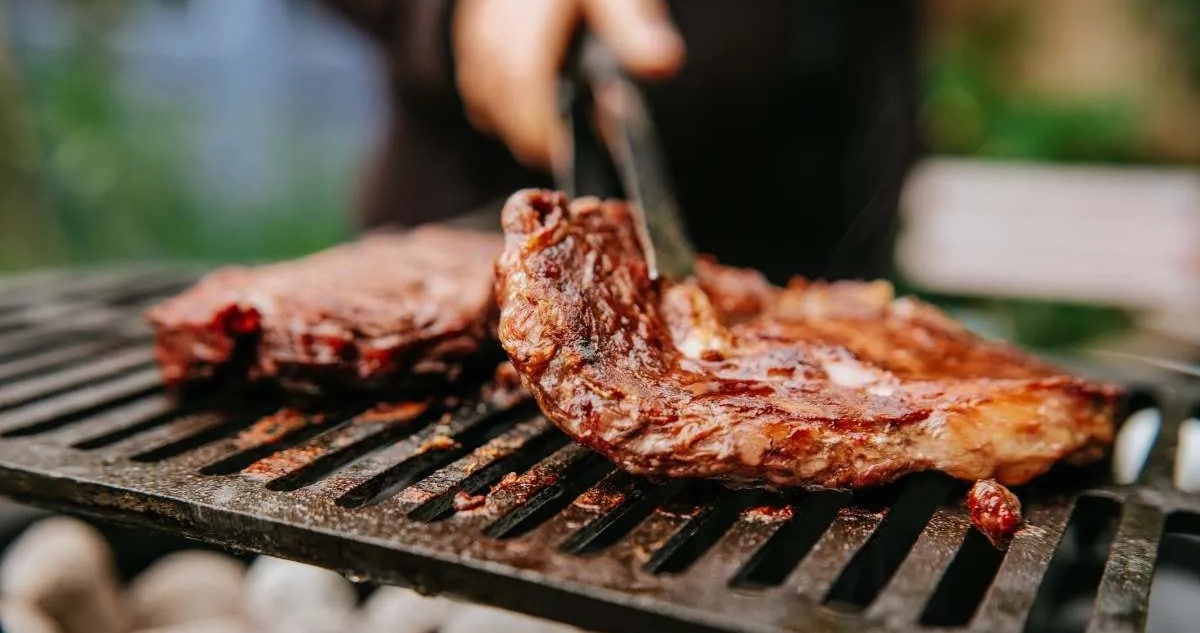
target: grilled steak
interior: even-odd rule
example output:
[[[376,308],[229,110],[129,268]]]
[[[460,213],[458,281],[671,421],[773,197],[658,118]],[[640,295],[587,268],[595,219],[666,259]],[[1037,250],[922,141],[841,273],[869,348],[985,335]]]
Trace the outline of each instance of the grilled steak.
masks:
[[[453,377],[465,361],[478,356],[482,347],[494,345],[493,263],[502,246],[498,235],[430,226],[403,233],[374,235],[294,261],[255,268],[232,267],[213,272],[189,290],[148,311],[147,317],[157,330],[156,355],[168,385],[216,379],[277,381],[288,387],[305,390],[394,387],[417,380]]]
[[[1073,377],[1005,345],[982,340],[933,307],[911,298],[895,299],[888,283],[792,281],[786,288],[773,286],[757,273],[700,261],[693,280],[652,282],[626,206],[587,198],[570,202],[559,193],[526,190],[511,197],[502,215],[507,244],[497,266],[500,341],[545,414],[574,439],[596,450],[632,473],[674,477],[712,477],[746,485],[860,487],[877,485],[914,471],[938,470],[968,481],[993,478],[1003,484],[1022,484],[1062,460],[1078,462],[1096,459],[1112,441],[1115,388]]]

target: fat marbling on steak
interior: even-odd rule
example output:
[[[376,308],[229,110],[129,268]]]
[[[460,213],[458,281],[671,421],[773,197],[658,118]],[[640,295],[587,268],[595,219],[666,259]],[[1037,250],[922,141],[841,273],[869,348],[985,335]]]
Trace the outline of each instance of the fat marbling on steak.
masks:
[[[887,282],[811,282],[796,278],[786,287],[771,286],[759,273],[700,260],[694,278],[677,282],[650,280],[628,208],[623,203],[584,199],[570,202],[559,193],[531,190],[513,195],[502,212],[506,245],[496,267],[500,342],[546,415],[574,439],[602,453],[630,473],[674,477],[712,477],[743,484],[858,488],[885,483],[910,472],[936,470],[967,481],[990,479],[1009,485],[1024,483],[1061,460],[1083,462],[1098,458],[1112,441],[1115,388],[1074,377],[1006,345],[980,339],[935,308],[912,298],[895,298]]]
[[[493,263],[503,244],[499,235],[427,225],[407,232],[377,234],[293,261],[252,268],[230,266],[207,275],[192,288],[150,310],[146,316],[156,330],[156,355],[167,384],[223,379],[241,382],[270,380],[303,390],[392,387],[424,378],[439,379],[450,376],[494,342]]]

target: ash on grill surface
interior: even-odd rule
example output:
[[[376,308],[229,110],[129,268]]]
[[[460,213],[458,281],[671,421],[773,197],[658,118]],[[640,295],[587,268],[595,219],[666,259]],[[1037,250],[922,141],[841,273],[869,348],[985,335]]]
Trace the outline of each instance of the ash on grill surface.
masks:
[[[491,345],[494,311],[491,293],[493,261],[501,246],[498,235],[428,225],[405,233],[375,235],[298,260],[256,268],[226,268],[207,275],[196,286],[150,310],[146,315],[157,331],[156,356],[168,385],[215,379],[237,381],[268,379],[305,392],[325,388],[380,388],[428,377],[435,379],[454,376],[460,365]]]
[[[614,469],[600,456],[570,442],[527,401],[513,403],[511,377],[501,370],[498,387],[462,387],[456,402],[431,402],[426,411],[410,405],[279,414],[281,403],[260,400],[238,407],[202,401],[181,404],[168,397],[151,355],[151,339],[137,317],[144,305],[189,280],[163,271],[114,275],[67,274],[30,284],[39,292],[2,297],[11,328],[0,334],[0,493],[39,505],[171,532],[210,543],[320,565],[358,580],[413,586],[425,593],[447,593],[600,631],[715,631],[761,633],[857,631],[862,633],[943,632],[1142,631],[1162,593],[1158,576],[1200,571],[1195,558],[1176,555],[1200,534],[1200,497],[1173,488],[1175,441],[1182,421],[1200,412],[1200,385],[1165,383],[1137,393],[1128,409],[1156,408],[1163,424],[1135,484],[1117,486],[1106,475],[1107,464],[1065,468],[1018,490],[1027,522],[1003,552],[970,528],[962,485],[934,474],[859,493],[733,491],[708,481],[652,481]],[[454,501],[480,496],[483,504],[457,512]],[[1067,607],[1078,617],[1072,630],[1061,626]],[[256,476],[255,463],[279,466]],[[45,315],[67,304],[56,320]],[[72,314],[102,315],[83,322]],[[81,349],[90,340],[109,345]]]

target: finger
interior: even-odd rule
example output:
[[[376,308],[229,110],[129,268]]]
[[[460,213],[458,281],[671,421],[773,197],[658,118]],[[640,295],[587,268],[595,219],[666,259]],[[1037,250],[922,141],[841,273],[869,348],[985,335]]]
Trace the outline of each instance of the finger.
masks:
[[[684,62],[685,50],[683,40],[676,29],[662,0],[583,0],[584,11],[589,24],[603,42],[610,47],[623,64],[634,74],[646,78],[662,78],[674,74]]]
[[[497,131],[515,156],[524,164],[536,167],[548,167],[564,148],[566,133],[557,108],[557,72],[540,72],[511,76],[504,81],[498,98],[499,108],[495,118]]]
[[[455,17],[455,51],[459,88],[468,117],[480,129],[494,132],[505,142],[516,157],[526,164],[542,167],[548,164],[565,137],[556,107],[558,72],[573,28],[578,18],[576,0],[463,0]]]

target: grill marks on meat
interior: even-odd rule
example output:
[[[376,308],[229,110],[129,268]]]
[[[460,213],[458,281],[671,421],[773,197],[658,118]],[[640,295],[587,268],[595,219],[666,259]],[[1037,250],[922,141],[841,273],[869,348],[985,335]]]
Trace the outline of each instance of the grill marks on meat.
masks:
[[[500,236],[428,225],[405,233],[377,234],[297,260],[256,268],[230,267],[213,272],[187,291],[150,310],[146,316],[156,329],[156,355],[168,385],[222,378],[237,380],[273,380],[298,389],[391,387],[424,377],[437,378],[451,377],[491,339],[495,319],[492,264],[502,245]]]
[[[994,479],[1008,485],[1024,483],[1061,460],[1086,461],[1099,457],[1113,438],[1112,416],[1117,389],[1069,376],[1008,346],[979,339],[933,307],[909,298],[894,299],[888,283],[794,281],[786,288],[772,286],[756,273],[701,260],[694,280],[651,282],[628,211],[622,203],[583,199],[570,202],[557,192],[525,191],[512,196],[502,214],[507,243],[497,266],[497,296],[500,308],[499,339],[546,415],[569,435],[635,474],[680,477],[712,477],[740,483],[860,488],[885,483],[912,471],[939,470],[964,480]]]

